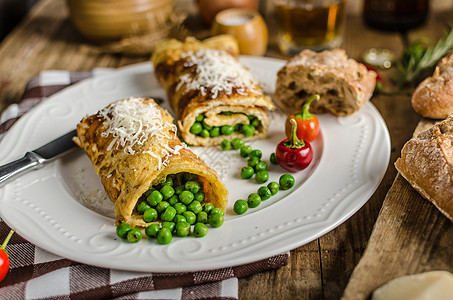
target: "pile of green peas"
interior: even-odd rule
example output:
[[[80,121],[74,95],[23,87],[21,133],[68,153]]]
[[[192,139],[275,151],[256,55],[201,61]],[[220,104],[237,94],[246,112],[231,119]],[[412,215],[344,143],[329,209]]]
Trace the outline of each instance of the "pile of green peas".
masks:
[[[256,130],[261,126],[261,122],[256,116],[252,115],[247,115],[249,120],[249,124],[237,124],[233,126],[229,125],[217,126],[210,126],[204,122],[205,116],[204,114],[199,114],[196,118],[194,124],[191,126],[190,131],[193,134],[204,138],[213,137],[224,136],[228,136],[235,132],[241,132],[244,136],[249,137],[254,135]],[[226,111],[221,113],[222,115],[230,115],[234,113],[230,111]]]
[[[247,166],[242,167],[240,174],[242,179],[249,179],[255,176],[255,181],[260,184],[267,182],[269,179],[269,174],[267,170],[268,166],[266,162],[262,158],[263,154],[261,150],[257,149],[253,149],[250,145],[245,145],[244,141],[240,138],[235,138],[232,140],[225,139],[221,142],[220,146],[222,150],[239,150],[240,156],[247,159]]]
[[[246,213],[249,207],[252,208],[258,207],[261,204],[262,200],[266,200],[277,193],[280,190],[287,190],[293,187],[295,183],[295,180],[293,176],[289,174],[284,174],[280,176],[278,183],[274,181],[269,183],[267,186],[261,186],[257,191],[257,193],[252,193],[248,196],[247,200],[240,199],[235,201],[233,208],[236,214],[240,215]]]
[[[148,226],[145,230],[145,234],[151,238],[155,238],[159,244],[167,244],[171,242],[174,234],[179,237],[184,237],[192,235],[196,237],[204,237],[208,232],[208,228],[207,224],[214,228],[222,226],[224,221],[224,212],[210,203],[203,204],[205,197],[203,190],[203,185],[198,179],[197,175],[185,172],[186,173],[171,174],[166,177],[165,181],[151,188],[143,194],[135,209],[138,214],[143,216],[144,221],[148,223],[159,222],[160,224],[155,223]],[[121,238],[126,239],[131,243],[135,243],[141,240],[142,234],[140,230],[136,228],[132,228],[128,223],[122,223],[117,226],[116,231],[117,235]]]
[[[257,183],[262,184],[269,180],[269,174],[267,170],[268,164],[261,159],[263,155],[262,150],[254,149],[249,145],[245,145],[245,142],[240,138],[236,138],[231,141],[227,139],[223,139],[220,146],[222,150],[239,150],[240,156],[247,159],[247,166],[242,167],[240,175],[242,179],[249,179],[254,176]],[[286,190],[291,188],[295,185],[295,180],[293,176],[289,174],[283,174],[279,179],[279,183],[275,182],[271,182],[266,186],[262,186],[258,189],[257,193],[253,193],[248,196],[247,201],[240,199],[235,202],[233,209],[237,214],[244,214],[249,208],[254,208],[260,205],[262,200],[266,200],[277,193],[280,190]],[[270,162],[273,164],[277,164],[275,157],[275,153],[270,154]]]

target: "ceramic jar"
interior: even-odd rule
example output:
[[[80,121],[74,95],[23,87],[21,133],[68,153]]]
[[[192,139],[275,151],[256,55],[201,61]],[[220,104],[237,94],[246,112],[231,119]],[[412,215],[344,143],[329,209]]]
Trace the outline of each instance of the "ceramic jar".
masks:
[[[133,32],[148,31],[166,21],[173,10],[173,0],[67,0],[67,4],[71,19],[77,29],[86,37],[92,40],[101,42],[118,39]]]

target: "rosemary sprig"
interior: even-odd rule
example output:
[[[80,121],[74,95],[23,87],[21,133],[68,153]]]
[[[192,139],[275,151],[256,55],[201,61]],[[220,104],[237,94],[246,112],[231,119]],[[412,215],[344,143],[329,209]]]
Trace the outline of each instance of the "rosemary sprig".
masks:
[[[432,67],[453,48],[453,26],[449,32],[445,37],[441,39],[433,46],[428,46],[425,40],[418,41],[410,45],[404,50],[402,59],[396,63],[396,65],[400,73],[401,85],[406,85],[414,82],[418,80],[422,72]]]

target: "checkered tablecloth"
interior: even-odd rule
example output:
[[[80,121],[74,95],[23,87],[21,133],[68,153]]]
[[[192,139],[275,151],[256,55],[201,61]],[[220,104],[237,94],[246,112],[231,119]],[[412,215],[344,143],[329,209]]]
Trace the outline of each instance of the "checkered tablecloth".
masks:
[[[238,278],[283,266],[288,263],[289,252],[260,261],[244,265],[209,271],[170,273],[147,273],[131,272],[108,269],[78,263],[50,253],[34,245],[22,238],[19,234],[15,233],[7,247],[11,262],[10,269],[6,277],[0,284],[0,299],[143,299],[238,299]],[[89,72],[80,72],[74,73],[56,70],[43,71],[37,76],[31,79],[27,85],[22,99],[18,104],[14,104],[5,109],[0,117],[0,138],[22,115],[54,93],[81,80],[116,71],[112,69],[96,69]],[[0,242],[4,239],[10,230],[9,226],[0,219]]]

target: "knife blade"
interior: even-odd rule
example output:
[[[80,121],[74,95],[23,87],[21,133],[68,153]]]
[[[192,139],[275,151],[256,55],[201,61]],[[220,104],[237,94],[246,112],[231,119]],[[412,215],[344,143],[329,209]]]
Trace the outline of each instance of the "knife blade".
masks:
[[[26,153],[22,158],[4,165],[0,167],[0,187],[4,186],[8,181],[28,171],[38,169],[45,165],[48,162],[60,156],[77,145],[71,139],[76,136],[76,131],[75,129],[44,145],[32,151]]]

